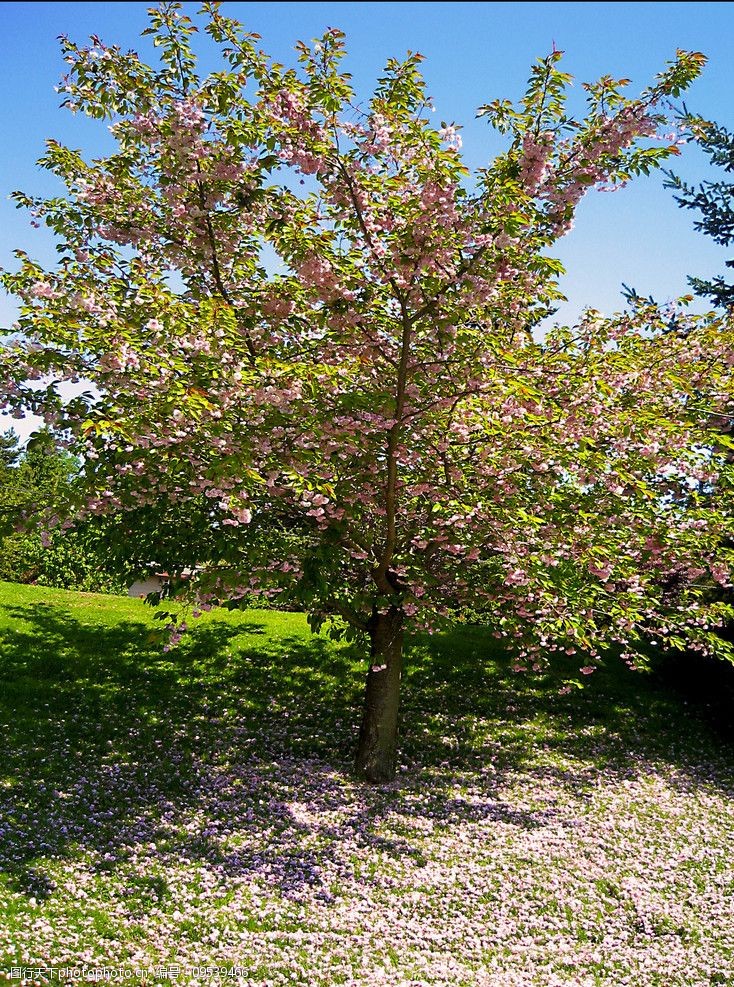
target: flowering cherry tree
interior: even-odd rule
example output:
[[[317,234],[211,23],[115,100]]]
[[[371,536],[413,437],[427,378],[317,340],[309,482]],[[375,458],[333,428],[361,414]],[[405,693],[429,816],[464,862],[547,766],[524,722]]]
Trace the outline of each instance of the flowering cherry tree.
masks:
[[[712,632],[726,608],[707,599],[708,586],[729,581],[726,437],[712,438],[711,417],[732,414],[732,337],[720,319],[642,305],[611,319],[588,310],[578,326],[537,331],[559,297],[560,264],[546,252],[571,227],[575,208],[589,188],[617,187],[676,153],[681,133],[666,133],[665,106],[697,76],[704,57],[682,52],[638,99],[625,96],[626,79],[586,84],[587,109],[579,120],[566,110],[568,84],[557,51],[535,64],[522,102],[490,102],[478,111],[507,137],[507,151],[473,175],[462,165],[460,128],[434,122],[415,53],[388,63],[369,101],[359,101],[342,66],[344,36],[333,28],[311,47],[300,43],[294,69],[271,62],[241,25],[206,3],[204,29],[221,50],[224,68],[202,79],[191,47],[197,27],[172,3],[153,11],[147,32],[161,56],[155,66],[94,38],[86,48],[63,40],[69,72],[62,89],[67,107],[110,122],[116,152],[93,162],[51,140],[42,164],[64,182],[65,194],[47,200],[16,196],[58,238],[59,265],[47,271],[25,254],[3,283],[21,302],[15,340],[2,352],[5,409],[40,411],[83,458],[87,496],[76,512],[128,518],[170,505],[208,518],[197,570],[187,589],[199,610],[256,593],[305,606],[315,627],[324,622],[369,640],[369,668],[356,768],[369,781],[389,780],[395,768],[399,691],[406,629],[439,627],[470,607],[516,652],[518,669],[542,669],[557,653],[578,654],[585,674],[613,644],[633,664],[643,642],[708,651],[727,648]],[[63,400],[68,381],[94,384],[89,393]]]

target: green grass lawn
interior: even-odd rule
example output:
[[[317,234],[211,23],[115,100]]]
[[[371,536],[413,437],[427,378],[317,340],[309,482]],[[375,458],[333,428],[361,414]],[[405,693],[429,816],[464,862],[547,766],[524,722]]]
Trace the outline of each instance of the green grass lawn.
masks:
[[[615,661],[591,677],[583,693],[560,697],[557,686],[578,660],[551,677],[515,675],[491,638],[477,627],[411,642],[405,683],[401,767],[397,783],[378,790],[355,782],[350,773],[365,667],[359,651],[310,633],[303,615],[261,611],[209,614],[175,649],[164,653],[153,611],[137,600],[0,584],[0,968],[107,967],[144,970],[124,982],[165,982],[165,965],[179,964],[178,983],[272,985],[518,985],[734,985],[734,753],[671,693]]]

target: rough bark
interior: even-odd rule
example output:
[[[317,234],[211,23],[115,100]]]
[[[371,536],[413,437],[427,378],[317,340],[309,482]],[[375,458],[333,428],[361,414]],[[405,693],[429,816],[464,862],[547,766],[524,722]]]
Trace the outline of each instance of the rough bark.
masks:
[[[403,640],[404,634],[402,614],[396,611],[391,611],[386,614],[374,615],[368,626],[370,641],[370,666],[367,677],[362,724],[360,730],[356,766],[358,776],[372,783],[383,783],[391,781],[395,777],[397,748],[398,716],[403,655]]]

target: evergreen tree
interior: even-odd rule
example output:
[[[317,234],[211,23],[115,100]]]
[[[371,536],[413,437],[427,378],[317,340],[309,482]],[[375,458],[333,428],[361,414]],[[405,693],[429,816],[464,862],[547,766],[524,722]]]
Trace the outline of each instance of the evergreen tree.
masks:
[[[13,466],[16,464],[20,455],[19,438],[12,428],[0,433],[0,469]]]
[[[707,154],[712,164],[723,171],[725,177],[717,181],[704,181],[697,187],[688,184],[669,171],[666,186],[676,190],[676,201],[683,207],[698,211],[701,218],[695,221],[694,227],[726,248],[734,242],[734,181],[726,179],[734,173],[734,134],[721,125],[701,122],[696,125],[698,142]],[[716,306],[730,308],[734,306],[734,284],[720,275],[709,280],[693,277],[687,279],[697,294],[711,299]],[[726,267],[734,269],[734,258],[726,261]]]

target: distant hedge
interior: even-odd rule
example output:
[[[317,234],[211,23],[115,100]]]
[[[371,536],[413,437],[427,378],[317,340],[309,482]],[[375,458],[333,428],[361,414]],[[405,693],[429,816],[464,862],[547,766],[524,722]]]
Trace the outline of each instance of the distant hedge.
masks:
[[[71,590],[125,594],[127,590],[126,581],[105,571],[103,564],[97,555],[90,552],[72,532],[52,538],[50,546],[44,547],[39,534],[31,532],[14,532],[0,542],[0,579],[7,581],[40,585]]]

